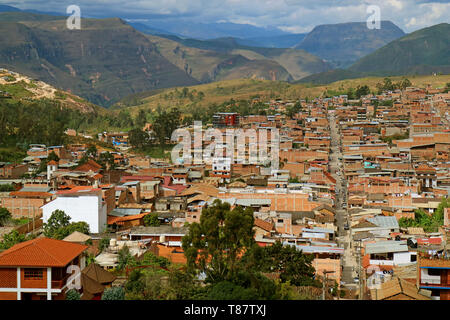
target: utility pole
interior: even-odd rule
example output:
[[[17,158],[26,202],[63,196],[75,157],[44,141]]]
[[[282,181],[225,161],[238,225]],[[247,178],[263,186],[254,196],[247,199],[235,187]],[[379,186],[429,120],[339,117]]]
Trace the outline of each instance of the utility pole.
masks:
[[[328,271],[324,270],[323,272],[324,276],[323,275],[324,279],[322,291],[322,300],[326,300],[326,296],[327,280],[327,274],[330,273],[335,273],[335,271]]]
[[[363,295],[362,278],[362,265],[361,261],[362,259],[361,255],[362,249],[361,238],[359,241],[359,255],[358,253],[359,259],[358,258],[359,264],[359,270],[358,274],[359,284],[359,300],[363,300]]]

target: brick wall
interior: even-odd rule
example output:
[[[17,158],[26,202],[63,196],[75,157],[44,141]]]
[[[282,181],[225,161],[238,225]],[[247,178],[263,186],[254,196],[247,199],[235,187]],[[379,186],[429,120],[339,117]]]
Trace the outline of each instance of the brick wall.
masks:
[[[45,199],[39,199],[17,198],[2,198],[1,201],[2,207],[7,208],[12,214],[13,218],[30,217],[42,215],[42,209],[39,208],[45,204]]]

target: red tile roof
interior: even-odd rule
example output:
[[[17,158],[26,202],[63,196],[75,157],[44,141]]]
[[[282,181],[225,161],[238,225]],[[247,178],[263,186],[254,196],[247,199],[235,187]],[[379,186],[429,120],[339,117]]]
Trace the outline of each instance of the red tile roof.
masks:
[[[92,160],[90,160],[84,164],[79,166],[74,169],[75,171],[90,172],[88,171],[96,172],[100,171],[101,167],[102,168],[99,164]]]
[[[258,218],[257,217],[254,221],[254,225],[266,231],[270,231],[273,230],[273,224],[269,222],[267,222]]]
[[[77,257],[89,247],[87,246],[64,241],[47,238],[38,238],[36,239],[17,244],[0,254],[0,266],[25,267],[64,267]]]
[[[57,191],[57,194],[69,194],[81,192],[86,192],[99,191],[102,189],[100,188],[95,188],[92,186],[78,186],[74,187],[69,190],[63,190]]]

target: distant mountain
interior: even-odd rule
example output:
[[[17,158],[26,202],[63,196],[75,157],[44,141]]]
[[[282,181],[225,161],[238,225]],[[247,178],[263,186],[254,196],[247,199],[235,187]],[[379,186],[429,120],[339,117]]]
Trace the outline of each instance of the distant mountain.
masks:
[[[390,43],[382,48],[363,58],[349,68],[350,71],[387,75],[410,74],[429,74],[433,72],[441,72],[446,74],[450,74],[450,24],[444,23],[416,31]]]
[[[241,39],[237,39],[238,43],[242,45],[257,47],[274,48],[292,48],[302,41],[306,36],[308,34],[288,34],[286,35],[272,36],[258,37]]]
[[[445,23],[416,31],[392,42],[359,60],[347,69],[338,69],[308,76],[298,82],[306,83],[325,84],[340,80],[371,76],[415,75],[424,75],[436,73],[450,74],[450,24]]]
[[[170,35],[179,37],[181,35],[157,28],[154,28],[147,25],[143,23],[137,22],[126,22],[135,29],[143,33],[153,35]]]
[[[10,6],[6,5],[0,5],[0,12],[17,12],[21,11],[20,9]]]
[[[109,106],[123,97],[134,93],[162,88],[197,84],[197,81],[169,61],[159,53],[154,43],[119,19],[83,19],[83,30],[67,30],[65,22],[57,17],[30,14],[35,18],[23,22],[23,12],[11,13],[0,14],[0,21],[4,20],[4,15],[8,15],[6,20],[11,21],[12,15],[16,13],[18,22],[0,22],[0,66],[25,74],[74,93],[94,103],[104,106]]]
[[[153,29],[165,30],[169,34],[175,34],[185,38],[192,38],[204,40],[211,39],[228,37],[241,38],[271,37],[285,35],[291,35],[277,28],[271,27],[264,28],[246,24],[238,24],[226,22],[220,23],[196,23],[188,21],[184,21],[179,19],[175,20],[165,19],[167,20],[152,20],[139,22]]]
[[[49,15],[60,16],[64,16],[65,14],[66,13],[49,12],[45,12],[37,10],[27,9],[29,10],[22,10],[18,8],[12,6],[4,5],[0,5],[0,12],[21,12],[32,13]]]
[[[304,50],[318,56],[331,63],[336,67],[344,68],[350,65],[359,59],[371,53],[392,41],[406,35],[402,30],[390,21],[381,21],[381,29],[369,29],[365,22],[348,23],[321,25],[314,28],[295,48]]]

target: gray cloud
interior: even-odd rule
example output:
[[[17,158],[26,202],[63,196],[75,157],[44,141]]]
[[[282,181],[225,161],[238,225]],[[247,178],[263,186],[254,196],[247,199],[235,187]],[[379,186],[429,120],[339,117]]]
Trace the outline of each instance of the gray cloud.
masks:
[[[391,20],[403,29],[408,32],[439,23],[448,22],[450,15],[450,0],[444,0],[129,0],[125,1],[121,0],[22,0],[10,1],[0,0],[0,3],[16,6],[22,9],[34,9],[44,11],[55,11],[63,13],[68,5],[75,4],[81,6],[83,16],[109,17],[114,16],[131,19],[153,19],[164,18],[171,19],[176,18],[194,22],[207,22],[227,21],[237,23],[245,23],[260,26],[276,26],[283,30],[291,32],[308,32],[315,26],[319,24],[365,21],[369,15],[366,11],[368,5],[377,5],[381,8],[381,20]]]

